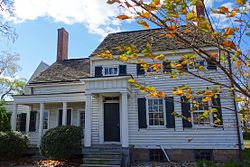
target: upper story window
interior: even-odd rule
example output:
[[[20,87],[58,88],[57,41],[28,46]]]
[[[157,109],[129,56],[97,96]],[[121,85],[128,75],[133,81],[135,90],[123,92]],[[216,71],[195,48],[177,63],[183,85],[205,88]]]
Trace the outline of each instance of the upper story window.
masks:
[[[148,104],[147,108],[148,112],[148,117],[149,123],[148,121],[149,126],[163,126],[164,124],[164,112],[163,99],[148,99]]]
[[[205,60],[198,60],[200,61],[196,61],[191,64],[186,65],[188,66],[188,70],[191,71],[197,71],[195,70],[199,69],[200,66],[204,66],[202,67],[206,66],[206,64]]]
[[[211,124],[212,122],[213,124],[213,121],[211,113],[210,113],[208,117],[206,117],[204,116],[204,112],[207,110],[209,110],[209,104],[208,102],[204,102],[202,101],[203,97],[195,97],[194,99],[193,97],[192,109],[194,110],[191,114],[192,118],[192,122],[194,126],[201,125],[207,125],[207,126]]]
[[[119,74],[119,68],[116,66],[112,67],[103,67],[103,76],[114,76]]]

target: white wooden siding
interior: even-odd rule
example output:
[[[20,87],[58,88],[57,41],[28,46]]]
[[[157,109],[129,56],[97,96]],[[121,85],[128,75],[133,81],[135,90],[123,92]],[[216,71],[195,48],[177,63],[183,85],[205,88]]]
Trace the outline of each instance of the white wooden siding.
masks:
[[[238,149],[237,132],[235,115],[232,110],[222,109],[224,128],[193,128],[189,129],[187,128],[183,129],[181,118],[176,118],[175,121],[176,129],[160,128],[156,128],[138,129],[138,117],[137,98],[146,96],[138,90],[133,88],[128,100],[128,113],[129,135],[129,144],[133,145],[137,148],[158,148],[162,144],[165,148],[188,149]],[[173,88],[184,84],[188,85],[195,90],[209,86],[213,86],[213,84],[204,81],[190,75],[186,74],[178,79],[172,79],[167,75],[145,76],[143,75],[137,76],[136,71],[136,65],[132,64],[127,64],[127,73],[130,74],[141,83],[155,86],[160,91],[164,91],[167,95],[172,96],[172,92]],[[94,144],[98,143],[98,135],[99,131],[98,114],[98,100],[94,98],[92,102],[92,143]],[[210,77],[215,79],[215,81],[220,81],[230,86],[230,83],[220,70],[207,70],[204,72],[199,72],[206,77]],[[104,65],[104,66],[121,64],[120,62],[105,60],[93,60],[92,63],[91,73],[94,77],[94,67]],[[226,88],[221,96],[221,101],[222,107],[225,106],[232,109],[234,108],[232,99],[227,92]],[[177,113],[181,113],[181,104],[175,101],[175,110]],[[179,57],[173,56],[170,60],[175,60]],[[175,100],[180,100],[180,97],[174,96]]]

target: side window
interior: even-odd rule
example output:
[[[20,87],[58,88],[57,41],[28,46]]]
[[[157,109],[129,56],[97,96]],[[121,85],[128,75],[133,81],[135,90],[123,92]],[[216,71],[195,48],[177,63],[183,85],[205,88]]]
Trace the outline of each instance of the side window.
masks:
[[[44,113],[43,125],[43,129],[48,129],[48,112],[46,110]]]
[[[79,113],[79,126],[83,128],[85,128],[85,111],[84,110],[80,110]]]

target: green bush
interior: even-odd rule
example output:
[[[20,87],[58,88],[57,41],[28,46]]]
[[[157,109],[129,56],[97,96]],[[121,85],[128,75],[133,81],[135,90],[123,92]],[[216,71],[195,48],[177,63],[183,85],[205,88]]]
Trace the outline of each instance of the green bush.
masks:
[[[10,121],[11,118],[11,114],[7,112],[5,106],[4,107],[5,103],[3,100],[0,100],[0,131],[9,131],[11,130]]]
[[[19,132],[15,131],[10,131],[8,132],[0,132],[0,158],[3,159],[10,159],[17,158],[23,154],[24,152],[28,147],[28,137],[25,135]]]
[[[243,132],[243,136],[244,140],[250,140],[250,132],[249,131],[247,132]]]
[[[42,138],[40,147],[42,155],[49,158],[60,159],[67,159],[72,158],[75,154],[76,153],[80,151],[81,149],[82,144],[81,144],[83,136],[82,132],[82,128],[74,126],[60,126],[62,127],[58,127],[48,130]]]

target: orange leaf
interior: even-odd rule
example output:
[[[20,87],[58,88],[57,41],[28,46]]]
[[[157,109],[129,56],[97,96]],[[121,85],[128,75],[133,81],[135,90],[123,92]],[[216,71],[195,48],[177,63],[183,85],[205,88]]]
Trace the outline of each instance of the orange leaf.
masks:
[[[236,3],[242,5],[244,4],[244,0],[236,0]]]
[[[217,58],[218,56],[218,54],[216,53],[212,53],[210,54],[211,58]]]
[[[224,14],[229,12],[228,8],[224,6],[222,6],[219,8],[220,12]]]
[[[227,40],[223,42],[223,46],[226,48],[230,48],[236,50],[237,50],[237,48],[234,42]]]
[[[137,23],[143,26],[143,28],[148,29],[149,27],[149,26],[146,21],[142,20],[138,20]]]
[[[153,0],[153,3],[155,6],[160,5],[160,0]]]
[[[176,38],[174,36],[170,34],[166,34],[166,37],[171,38],[171,39]]]
[[[192,31],[193,30],[187,29],[183,31],[185,32],[183,33],[191,33]]]
[[[130,19],[132,17],[125,15],[118,15],[120,16],[115,17],[121,20]]]

